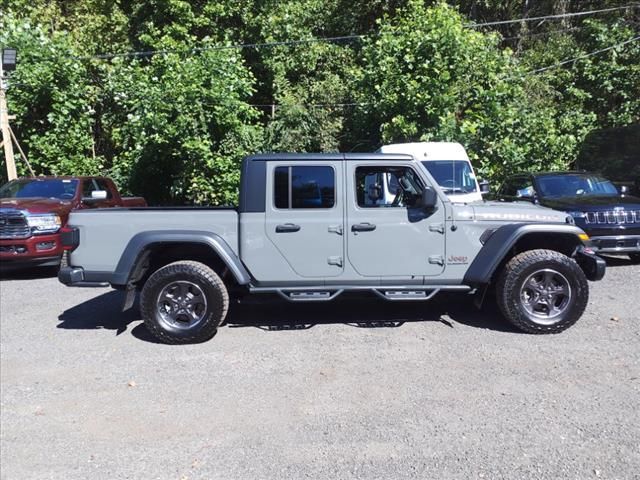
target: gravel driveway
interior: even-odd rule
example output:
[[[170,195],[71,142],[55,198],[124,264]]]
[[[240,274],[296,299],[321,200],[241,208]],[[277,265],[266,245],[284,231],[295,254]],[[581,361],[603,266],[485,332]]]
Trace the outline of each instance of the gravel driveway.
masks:
[[[62,286],[53,278],[31,273],[3,277],[0,286],[1,405],[1,479],[298,479],[302,478],[529,479],[640,479],[640,267],[613,258],[604,280],[594,284],[587,312],[575,326],[558,336],[533,336],[514,332],[492,309],[478,313],[465,296],[448,296],[426,304],[396,304],[368,298],[344,300],[334,304],[295,305],[273,302],[235,306],[226,325],[209,343],[172,347],[154,343],[139,320],[138,309],[120,314],[121,293],[106,289],[75,289]]]

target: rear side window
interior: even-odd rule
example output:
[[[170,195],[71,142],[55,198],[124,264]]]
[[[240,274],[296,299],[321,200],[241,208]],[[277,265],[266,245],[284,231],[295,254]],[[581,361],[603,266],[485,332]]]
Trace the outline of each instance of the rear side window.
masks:
[[[277,209],[289,209],[332,208],[335,204],[335,174],[333,168],[326,166],[291,166],[287,167],[276,167],[274,175],[274,204]]]

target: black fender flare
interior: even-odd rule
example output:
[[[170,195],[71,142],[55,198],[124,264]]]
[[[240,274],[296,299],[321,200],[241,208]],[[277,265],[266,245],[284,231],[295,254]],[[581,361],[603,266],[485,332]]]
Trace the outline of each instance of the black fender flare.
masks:
[[[154,245],[175,243],[180,244],[204,244],[219,256],[240,285],[248,285],[252,278],[238,256],[229,245],[221,236],[211,232],[201,231],[149,231],[141,232],[133,236],[125,248],[110,281],[112,285],[126,286],[129,282],[133,271],[144,252]]]
[[[579,236],[586,236],[585,232],[575,225],[565,224],[521,223],[503,225],[495,230],[488,238],[465,273],[463,284],[470,285],[485,285],[489,283],[496,270],[505,257],[517,242],[526,235],[534,233],[553,235],[571,235],[576,237],[576,246],[584,246],[583,239]]]

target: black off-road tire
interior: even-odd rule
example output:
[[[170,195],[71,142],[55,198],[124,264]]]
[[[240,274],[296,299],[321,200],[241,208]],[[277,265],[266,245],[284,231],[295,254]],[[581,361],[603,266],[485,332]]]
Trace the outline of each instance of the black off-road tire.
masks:
[[[183,344],[204,342],[212,338],[215,334],[219,325],[224,321],[229,307],[229,295],[226,287],[218,275],[207,265],[194,261],[178,261],[165,266],[159,269],[150,276],[141,291],[140,302],[141,313],[145,324],[150,333],[161,342],[169,344]],[[207,304],[203,320],[189,328],[176,328],[169,325],[162,319],[157,306],[159,296],[163,289],[174,282],[190,282],[198,286],[206,297]]]
[[[587,305],[589,295],[587,279],[582,270],[574,260],[556,251],[539,249],[522,252],[511,259],[505,266],[498,278],[496,286],[496,298],[499,309],[507,320],[519,329],[525,332],[535,334],[545,334],[558,333],[572,326],[582,315]],[[560,315],[546,323],[530,313],[524,306],[524,302],[521,298],[521,290],[525,281],[536,272],[544,269],[555,271],[564,277],[568,282],[571,294],[566,306]]]
[[[640,253],[629,253],[629,257],[632,263],[636,264],[640,264]]]

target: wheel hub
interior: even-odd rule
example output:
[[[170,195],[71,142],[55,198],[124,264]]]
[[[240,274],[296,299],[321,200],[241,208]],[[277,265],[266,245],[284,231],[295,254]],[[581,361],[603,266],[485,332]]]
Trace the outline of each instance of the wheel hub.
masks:
[[[550,325],[560,321],[562,314],[566,311],[570,304],[572,297],[571,287],[566,277],[556,270],[550,269],[541,269],[533,273],[524,281],[520,290],[520,299],[523,307],[539,324]]]
[[[156,304],[157,311],[162,323],[169,327],[183,329],[190,328],[201,322],[205,317],[207,310],[207,300],[203,290],[197,284],[187,281],[176,281],[169,284],[162,289],[158,296]]]

